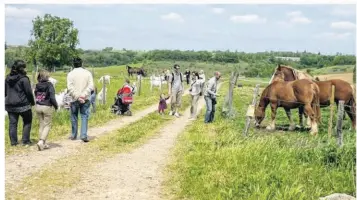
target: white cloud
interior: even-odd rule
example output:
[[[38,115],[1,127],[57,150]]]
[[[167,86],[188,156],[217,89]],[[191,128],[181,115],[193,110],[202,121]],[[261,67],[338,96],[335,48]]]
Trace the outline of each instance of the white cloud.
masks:
[[[31,19],[37,16],[37,15],[41,15],[41,12],[38,10],[33,9],[29,8],[19,8],[11,6],[7,6],[5,9],[5,13],[6,17],[10,18],[21,19],[27,19],[31,18]]]
[[[355,29],[356,25],[354,23],[347,21],[340,21],[338,22],[332,22],[330,26],[331,28],[338,29]]]
[[[161,19],[164,20],[172,21],[181,22],[181,23],[185,21],[184,20],[182,16],[176,13],[171,12],[171,13],[164,15],[161,16]]]
[[[314,36],[316,37],[314,38],[325,39],[344,39],[352,35],[350,32],[342,33],[328,32],[324,32],[326,33],[322,33]]]
[[[330,13],[331,15],[340,16],[352,16],[356,14],[355,5],[345,5],[343,6],[338,6],[333,9]]]
[[[225,9],[221,8],[214,8],[213,7],[212,12],[216,14],[221,14],[225,12]]]
[[[294,11],[287,13],[287,16],[292,17],[298,17],[302,16],[302,12],[300,11]]]
[[[287,23],[303,24],[307,24],[311,23],[311,20],[304,16],[302,12],[300,11],[291,11],[293,12],[288,12],[287,15],[289,19]]]
[[[249,14],[251,15],[240,15],[242,16],[235,15],[230,17],[230,20],[235,23],[263,23],[267,21],[266,18],[261,18],[260,16],[253,14]]]

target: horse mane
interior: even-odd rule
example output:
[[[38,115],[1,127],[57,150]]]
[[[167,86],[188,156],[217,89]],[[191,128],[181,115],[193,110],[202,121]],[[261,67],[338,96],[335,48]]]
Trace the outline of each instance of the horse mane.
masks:
[[[296,69],[288,65],[278,65],[275,69],[276,72],[278,68],[281,67],[291,70],[294,76],[295,80],[299,80],[300,78],[298,77],[305,76],[310,79],[313,80],[315,79],[311,76],[311,75],[307,73]]]

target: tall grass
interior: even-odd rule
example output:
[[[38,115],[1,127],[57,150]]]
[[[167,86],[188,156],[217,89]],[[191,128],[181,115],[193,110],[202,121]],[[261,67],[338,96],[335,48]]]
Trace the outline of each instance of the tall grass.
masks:
[[[285,199],[314,199],[334,193],[345,193],[355,196],[355,167],[356,163],[355,134],[351,131],[344,130],[344,147],[338,148],[334,139],[328,140],[327,135],[328,108],[323,110],[323,123],[319,125],[320,131],[318,137],[313,137],[307,132],[286,132],[280,131],[270,132],[251,128],[249,137],[245,138],[242,134],[244,127],[246,108],[252,97],[252,87],[235,90],[234,99],[234,104],[236,111],[236,118],[232,120],[223,119],[219,114],[213,124],[206,125],[201,122],[196,122],[180,137],[173,154],[172,161],[167,169],[167,178],[165,182],[166,187],[174,199]],[[278,111],[277,126],[288,126],[288,121],[281,107]],[[294,119],[297,123],[298,116],[295,110]],[[270,120],[269,111],[265,123]],[[221,109],[221,102],[219,102],[217,111]],[[343,124],[351,124],[346,119]],[[224,86],[223,90],[228,89]]]

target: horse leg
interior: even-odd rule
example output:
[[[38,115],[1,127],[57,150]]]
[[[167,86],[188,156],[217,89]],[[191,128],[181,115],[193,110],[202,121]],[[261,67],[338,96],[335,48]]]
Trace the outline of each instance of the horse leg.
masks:
[[[291,110],[287,108],[284,108],[290,123],[288,131],[289,130],[290,131],[294,131],[295,129],[295,125],[292,119],[291,114]]]
[[[315,114],[311,106],[311,104],[307,103],[306,105],[305,103],[304,109],[304,113],[309,117],[307,118],[311,120],[311,127],[310,134],[313,135],[317,135],[318,131],[317,120],[316,122]]]
[[[271,103],[271,120],[272,120],[270,125],[265,128],[270,131],[276,130],[275,129],[275,120],[277,108],[277,104],[275,103]]]
[[[304,107],[300,106],[298,109],[299,115],[299,120],[300,128],[303,128],[304,124],[303,126],[303,121]]]

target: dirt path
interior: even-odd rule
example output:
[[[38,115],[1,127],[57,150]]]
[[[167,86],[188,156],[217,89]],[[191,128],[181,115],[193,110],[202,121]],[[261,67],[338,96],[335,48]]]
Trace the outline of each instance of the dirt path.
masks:
[[[27,152],[23,154],[6,156],[5,159],[5,179],[6,187],[12,187],[20,183],[21,180],[26,177],[41,169],[43,166],[48,165],[61,158],[68,156],[76,152],[82,145],[86,145],[80,141],[82,140],[73,141],[69,140],[62,140],[54,143],[50,143],[51,148],[47,150],[43,151],[37,151]],[[93,139],[101,136],[124,127],[125,126],[141,119],[147,115],[157,110],[157,103],[144,110],[140,112],[134,113],[134,115],[130,117],[121,117],[117,119],[111,121],[104,125],[100,127],[90,128],[88,131],[89,138],[92,140]],[[184,95],[188,95],[188,91],[185,91]]]
[[[100,163],[92,168],[93,170],[85,172],[79,184],[75,187],[56,197],[59,199],[112,199],[131,200],[135,199],[139,200],[148,199],[152,200],[161,199],[160,189],[163,178],[164,168],[166,164],[170,150],[174,145],[177,137],[179,133],[183,132],[186,126],[194,121],[188,120],[190,109],[187,109],[180,118],[176,119],[172,122],[164,127],[159,133],[157,137],[150,140],[139,148],[127,153],[123,153],[109,159],[104,162]],[[204,107],[205,103],[203,98],[199,99],[198,109],[200,110]]]

